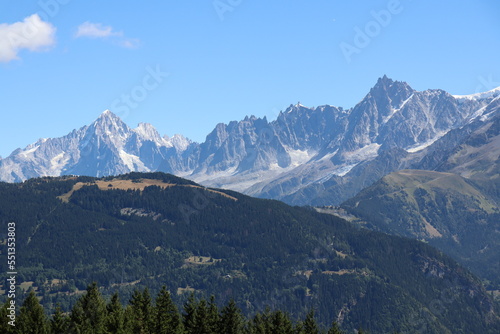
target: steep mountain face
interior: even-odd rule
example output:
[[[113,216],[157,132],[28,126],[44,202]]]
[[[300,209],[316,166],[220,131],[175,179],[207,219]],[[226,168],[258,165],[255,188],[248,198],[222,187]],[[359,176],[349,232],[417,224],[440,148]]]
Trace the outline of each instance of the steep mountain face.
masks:
[[[95,176],[110,175],[133,171],[162,171],[189,178],[205,185],[236,190],[254,196],[278,199],[294,204],[310,204],[319,205],[340,203],[388,173],[405,168],[414,168],[418,164],[435,164],[439,159],[437,147],[453,150],[461,139],[498,114],[500,90],[468,96],[453,96],[442,90],[415,91],[405,82],[394,81],[384,76],[356,106],[348,110],[328,105],[308,108],[300,104],[292,105],[270,122],[265,118],[247,117],[241,121],[217,125],[202,144],[193,143],[181,136],[161,137],[151,125],[143,124],[132,130],[108,110],[92,124],[75,131],[62,138],[42,140],[22,150],[17,150],[0,162],[0,180],[14,182],[37,176],[73,174]]]
[[[311,159],[307,166],[315,166],[306,173],[302,170],[284,174],[268,183],[258,195],[263,197],[278,198],[292,204],[328,205],[337,204],[353,196],[364,188],[372,184],[382,177],[392,172],[407,168],[443,170],[440,166],[444,162],[443,157],[447,157],[458,149],[459,145],[475,131],[496,120],[499,116],[500,104],[500,90],[495,90],[489,93],[467,96],[453,96],[443,91],[433,90],[423,92],[409,91],[406,84],[391,81],[387,79],[380,79],[376,86],[354,109],[349,115],[357,115],[357,121],[350,120],[348,124],[355,124],[349,132],[354,135],[346,136],[343,142],[330,160],[335,167],[328,166],[323,159],[319,163]],[[394,96],[395,101],[400,101],[410,94],[392,113],[380,115],[375,112],[383,108],[387,109],[388,99],[378,102],[373,98],[374,91],[380,91],[384,86],[384,82],[391,82],[389,87],[400,86],[399,91],[403,92],[401,97]],[[490,149],[496,143],[491,143],[481,149],[489,152],[489,161],[494,167],[499,156],[497,149]],[[313,175],[318,170],[326,170],[330,171],[317,182],[306,177]],[[287,195],[282,189],[289,189],[291,185],[296,187]],[[331,170],[340,166],[341,173],[331,173]],[[356,149],[356,143],[365,143],[364,147]],[[378,124],[367,120],[377,119],[383,119]],[[365,113],[355,110],[362,106]],[[462,157],[462,161],[466,162],[470,156]],[[355,126],[359,121],[363,126]]]
[[[447,154],[442,156],[439,164],[436,169],[441,171],[445,171],[457,174],[470,180],[479,186],[500,204],[500,116],[497,116],[490,120],[485,121],[483,125],[473,132],[451,151]]]
[[[23,150],[19,149],[15,151],[7,158],[0,160],[0,179],[9,182],[17,182],[39,176],[52,176],[72,174],[79,175],[92,175],[96,176],[121,174],[132,171],[148,171],[158,169],[165,159],[172,155],[177,157],[190,148],[191,142],[182,136],[176,135],[171,139],[167,137],[162,138],[152,125],[142,123],[135,129],[130,128],[110,111],[105,111],[99,118],[90,125],[73,131],[64,137],[52,139],[42,139]]]
[[[500,213],[498,199],[490,195],[489,189],[478,183],[462,177],[456,174],[421,170],[403,170],[388,175],[342,204],[342,209],[363,220],[368,228],[392,234],[423,240],[449,254],[484,279],[488,281],[491,289],[496,291],[500,286],[500,264],[498,256],[500,252]]]
[[[303,317],[310,309],[314,309],[317,319],[326,326],[337,320],[345,331],[351,332],[360,327],[375,333],[407,332],[446,333],[498,333],[500,321],[494,302],[477,278],[446,255],[422,242],[357,228],[341,219],[305,208],[292,207],[280,202],[253,198],[231,191],[207,188],[190,181],[162,173],[133,173],[116,177],[96,178],[84,177],[39,178],[16,184],[0,183],[0,226],[7,232],[7,222],[15,222],[18,265],[18,283],[34,287],[48,309],[59,303],[66,310],[91,281],[97,281],[106,297],[118,290],[126,301],[134,289],[149,288],[153,296],[165,284],[178,304],[185,302],[190,291],[205,297],[214,294],[223,304],[233,298],[247,315],[264,310],[267,306],[284,310],[296,317]],[[6,233],[0,235],[0,252],[7,252]],[[23,298],[21,289],[17,298]]]

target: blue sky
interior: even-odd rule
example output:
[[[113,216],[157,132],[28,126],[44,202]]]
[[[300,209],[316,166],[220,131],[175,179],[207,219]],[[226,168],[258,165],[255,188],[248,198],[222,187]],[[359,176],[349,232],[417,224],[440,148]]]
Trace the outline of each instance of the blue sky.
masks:
[[[247,114],[275,119],[279,111],[298,101],[307,106],[330,104],[347,108],[354,106],[384,73],[396,80],[407,81],[414,89],[442,88],[454,94],[465,94],[488,90],[500,86],[500,2],[495,0],[456,1],[404,0],[337,1],[329,0],[305,1],[278,0],[268,1],[233,0],[161,1],[96,1],[58,0],[22,1],[0,1],[0,155],[4,157],[18,147],[24,147],[40,138],[61,136],[94,120],[106,109],[111,109],[133,128],[140,122],[152,123],[162,135],[179,133],[201,142],[217,123],[243,119]]]

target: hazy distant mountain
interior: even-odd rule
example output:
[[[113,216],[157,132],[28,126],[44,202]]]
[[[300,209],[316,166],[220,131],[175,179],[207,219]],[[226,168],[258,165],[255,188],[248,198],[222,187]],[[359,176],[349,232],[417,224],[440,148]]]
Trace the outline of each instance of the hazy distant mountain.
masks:
[[[106,111],[93,123],[60,138],[40,140],[24,149],[18,149],[0,162],[0,179],[9,182],[21,181],[34,176],[73,174],[95,176],[111,175],[132,171],[164,171],[194,180],[205,185],[231,189],[255,196],[280,199],[293,204],[335,204],[347,199],[388,173],[422,163],[432,163],[430,158],[437,147],[451,152],[462,138],[498,113],[500,90],[466,96],[454,96],[442,90],[415,91],[407,83],[394,81],[384,76],[355,107],[348,109],[326,105],[308,109],[300,104],[292,105],[270,122],[265,118],[247,117],[243,120],[217,125],[203,143],[194,143],[178,134],[172,138],[161,137],[150,124],[141,124],[135,129],[130,128],[111,112]]]

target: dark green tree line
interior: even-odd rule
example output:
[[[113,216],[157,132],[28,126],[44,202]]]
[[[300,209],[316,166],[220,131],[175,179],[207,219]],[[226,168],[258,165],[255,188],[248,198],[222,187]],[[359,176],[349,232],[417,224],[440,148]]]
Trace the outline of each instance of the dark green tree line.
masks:
[[[262,314],[258,313],[251,318],[245,318],[233,299],[221,308],[217,306],[214,295],[208,301],[204,299],[196,299],[192,293],[180,312],[172,299],[169,291],[164,286],[153,301],[147,288],[141,291],[136,290],[125,307],[121,304],[119,294],[115,293],[107,303],[99,290],[97,283],[92,283],[78,300],[68,314],[63,313],[58,305],[50,317],[46,316],[45,312],[33,290],[28,295],[18,312],[15,326],[9,325],[7,315],[7,302],[0,309],[1,318],[0,323],[1,333],[30,334],[190,334],[310,334],[330,333],[339,334],[343,333],[335,322],[328,330],[320,329],[311,310],[303,320],[294,324],[289,315],[281,310],[272,311],[268,309]]]

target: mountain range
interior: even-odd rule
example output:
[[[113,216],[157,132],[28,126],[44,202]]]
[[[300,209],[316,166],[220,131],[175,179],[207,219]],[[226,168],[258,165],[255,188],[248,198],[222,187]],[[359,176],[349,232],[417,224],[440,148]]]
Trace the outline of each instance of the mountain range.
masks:
[[[351,330],[359,323],[377,333],[398,329],[415,331],[418,325],[413,316],[424,317],[428,332],[450,332],[498,325],[497,304],[488,296],[499,292],[500,209],[500,89],[460,97],[438,89],[417,91],[404,82],[394,81],[384,75],[357,105],[349,109],[327,105],[311,108],[295,103],[271,121],[253,116],[227,124],[219,123],[201,144],[179,135],[161,136],[152,125],[143,123],[132,129],[108,109],[92,123],[59,138],[42,139],[0,161],[0,190],[0,222],[18,221],[24,263],[19,279],[40,289],[46,303],[60,302],[70,306],[73,296],[92,280],[100,281],[108,292],[118,288],[127,295],[138,285],[157,287],[161,280],[169,282],[171,291],[177,290],[179,303],[185,302],[185,291],[214,292],[225,297],[235,295],[232,289],[242,289],[248,294],[236,297],[247,314],[260,310],[260,300],[275,306],[288,305],[290,312],[304,315],[308,306],[319,307],[323,324],[336,320]],[[234,191],[257,197],[276,199],[294,205],[311,206],[368,228],[359,230],[337,218],[320,215],[310,208],[289,207],[280,202],[255,200]],[[456,291],[446,314],[432,308],[433,302],[448,303],[439,291]],[[425,243],[432,245],[452,257],[482,279],[480,283],[468,271]],[[48,247],[58,248],[57,255],[40,257]],[[333,302],[327,298],[334,290],[345,296]],[[377,303],[382,313],[367,315],[367,310],[374,310],[372,303]],[[270,267],[276,276],[267,276]],[[377,232],[406,237],[398,238]]]
[[[207,186],[236,190],[252,196],[282,200],[290,204],[326,205],[339,204],[389,173],[404,169],[435,169],[444,155],[450,155],[472,133],[497,116],[500,104],[500,88],[484,93],[463,96],[453,95],[439,89],[416,91],[405,82],[395,81],[384,75],[357,105],[349,109],[327,105],[309,108],[299,104],[291,105],[270,122],[265,118],[247,117],[241,121],[233,121],[228,124],[219,123],[202,144],[194,142],[180,135],[162,137],[152,125],[142,123],[133,130],[110,111],[106,111],[94,122],[59,138],[43,139],[23,149],[18,149],[0,161],[0,181],[19,182],[33,177],[44,176],[77,175],[98,176],[116,175],[133,171],[162,171],[190,179]],[[461,173],[468,174],[468,166],[462,166]]]

